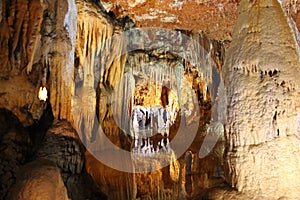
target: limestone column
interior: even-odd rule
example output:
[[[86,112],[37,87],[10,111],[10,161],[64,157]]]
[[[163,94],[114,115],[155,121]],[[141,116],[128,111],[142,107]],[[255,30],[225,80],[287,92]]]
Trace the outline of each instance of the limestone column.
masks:
[[[227,120],[225,126],[225,132],[227,148],[226,153],[227,170],[226,177],[231,185],[240,191],[254,197],[269,198],[273,199],[283,197],[298,198],[300,189],[300,145],[299,141],[300,97],[300,71],[299,46],[297,42],[296,33],[292,23],[284,12],[278,0],[241,0],[239,17],[233,33],[233,39],[230,47],[226,55],[224,67],[224,77],[227,96]]]

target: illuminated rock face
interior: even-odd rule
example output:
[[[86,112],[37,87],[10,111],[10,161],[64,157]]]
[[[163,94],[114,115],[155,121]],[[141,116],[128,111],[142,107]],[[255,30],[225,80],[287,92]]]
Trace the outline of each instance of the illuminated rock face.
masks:
[[[181,0],[154,0],[150,1],[140,0],[103,0],[101,2],[107,11],[111,11],[117,16],[115,17],[129,16],[141,27],[160,27],[172,29],[175,27],[178,29],[187,30],[194,32],[201,30],[212,38],[219,40],[232,40],[232,32],[238,16],[238,9],[240,4],[240,0],[235,1],[221,0],[217,1],[211,0],[197,0],[193,1]],[[300,13],[299,15],[300,5],[299,1],[282,0],[284,7],[297,23],[298,27],[300,24]]]
[[[169,104],[164,100],[166,96],[162,85],[175,85],[181,82],[181,86],[172,88],[174,95],[168,95],[176,100],[179,95],[187,117],[186,124],[194,123],[196,105],[203,103],[203,107],[210,102],[210,96],[207,92],[207,86],[212,83],[204,81],[204,77],[209,81],[213,64],[211,57],[215,58],[218,52],[220,57],[215,68],[220,70],[222,61],[221,56],[222,47],[215,48],[219,43],[210,40],[203,35],[192,35],[191,37],[205,47],[207,53],[198,50],[195,57],[190,63],[186,62],[179,56],[177,57],[166,51],[154,51],[155,44],[150,37],[157,37],[156,42],[161,42],[158,38],[165,38],[170,32],[151,30],[147,32],[141,32],[145,38],[149,38],[144,44],[140,44],[138,35],[133,35],[125,40],[120,40],[116,37],[109,38],[122,33],[121,28],[112,22],[108,16],[101,14],[101,10],[91,8],[86,4],[85,10],[93,10],[93,15],[87,19],[85,11],[79,11],[78,31],[76,53],[78,63],[75,67],[75,98],[73,110],[74,121],[70,122],[80,131],[84,124],[84,130],[79,133],[86,138],[86,143],[96,144],[100,152],[107,152],[108,158],[116,162],[121,166],[130,165],[122,160],[113,160],[117,147],[112,147],[98,139],[96,133],[90,134],[93,126],[99,122],[101,127],[106,135],[116,146],[131,150],[134,141],[127,142],[128,136],[123,133],[130,128],[130,112],[139,106],[144,107],[159,105],[161,107],[177,108],[173,106],[169,97]],[[136,174],[132,174],[111,169],[100,162],[87,152],[86,157],[86,169],[109,199],[131,199],[135,197],[148,198],[175,198],[179,196],[195,196],[204,188],[213,186],[216,182],[210,181],[212,172],[216,164],[209,165],[211,158],[200,163],[209,167],[205,169],[199,169],[200,162],[197,156],[198,145],[194,144],[191,154],[193,158],[189,162],[191,172],[196,178],[186,177],[189,184],[185,184],[184,157],[181,165],[178,160],[170,166],[156,172]],[[150,163],[147,158],[151,151],[150,145],[146,145],[142,151],[149,152],[140,156],[140,161],[132,150],[132,155],[135,166],[130,167],[143,168],[147,169],[160,163]],[[180,54],[189,53],[184,51],[184,32],[179,32],[175,41],[174,37],[168,37],[169,42],[176,41],[174,50]],[[140,51],[119,57],[125,44],[138,45]],[[168,147],[168,139],[161,145],[170,155],[164,157],[170,163],[176,159]],[[202,117],[209,121],[210,117],[208,113],[203,112]],[[98,31],[102,33],[101,37],[93,33]],[[127,121],[120,120],[123,116],[127,116]],[[150,94],[145,92],[147,87],[151,90]],[[98,110],[100,116],[94,116]],[[205,181],[205,187],[199,182]],[[120,125],[115,123],[118,118]],[[200,64],[196,65],[198,57]],[[202,129],[206,122],[202,122]],[[148,46],[146,50],[142,45]],[[95,44],[89,43],[96,40]],[[180,167],[183,172],[180,174]],[[215,156],[213,159],[218,160]]]
[[[171,119],[169,110],[167,110],[161,107],[155,108],[149,108],[139,107],[141,108],[137,108],[133,109],[132,116],[132,122],[133,130],[134,134],[133,134],[136,139],[141,138],[145,138],[153,136],[155,134],[160,133],[161,135],[165,135],[169,136],[169,129],[174,122],[175,121],[171,122]],[[174,121],[176,117],[177,116],[175,116]]]
[[[71,107],[74,94],[74,74],[81,73],[85,67],[81,67],[87,63],[93,66],[95,56],[101,52],[101,62],[107,64],[107,68],[113,67],[105,72],[104,80],[109,84],[114,84],[124,69],[116,70],[117,66],[125,61],[123,56],[112,63],[115,53],[102,50],[111,45],[102,43],[114,33],[119,31],[114,22],[107,16],[103,15],[103,9],[88,1],[59,1],[58,4],[38,1],[30,1],[20,0],[13,2],[2,2],[0,7],[1,57],[0,69],[1,73],[0,106],[8,108],[16,115],[25,126],[31,125],[34,121],[40,118],[45,107],[36,97],[40,86],[47,86],[50,99],[54,114],[58,118],[73,121]],[[122,1],[106,0],[101,2],[107,10],[113,11],[117,17],[129,15],[136,22],[136,26],[149,27],[149,26],[182,29],[197,33],[201,30],[211,38],[223,41],[231,40],[232,29],[236,21],[239,1],[192,1],[153,1],[149,2],[143,1]],[[283,5],[299,26],[299,1],[284,1]],[[74,50],[80,63],[79,69],[73,69]],[[150,19],[146,16],[155,16],[155,19]],[[114,49],[121,49],[116,43]],[[102,42],[100,48],[95,46]],[[16,98],[15,93],[21,98]],[[93,106],[92,101],[87,101]],[[94,56],[93,51],[97,50]],[[77,41],[75,46],[76,36]]]
[[[62,180],[58,167],[54,163],[47,160],[40,159],[42,160],[37,160],[27,164],[20,171],[17,177],[17,181],[9,194],[8,199],[30,200],[43,199],[64,200],[68,200],[67,191]]]
[[[233,40],[225,58],[224,73],[228,107],[226,129],[227,150],[226,159],[228,169],[227,180],[240,191],[261,198],[277,198],[284,197],[297,198],[300,184],[300,168],[299,162],[300,158],[299,133],[299,97],[300,83],[298,78],[300,69],[299,47],[297,43],[296,33],[293,29],[280,4],[276,1],[253,1],[243,0],[240,7],[240,15],[233,36]]]
[[[74,72],[73,65],[74,59],[75,37],[71,33],[76,31],[70,22],[77,19],[77,14],[69,10],[75,7],[75,2],[69,1],[60,1],[56,3],[34,0],[30,2],[23,0],[12,2],[1,2],[1,8],[10,12],[1,12],[1,26],[0,30],[1,36],[1,56],[0,62],[1,80],[0,94],[1,92],[0,106],[12,110],[15,115],[19,118],[23,125],[28,126],[33,124],[34,120],[39,120],[43,113],[43,111],[46,107],[43,101],[38,100],[39,87],[45,87],[51,91],[50,101],[54,112],[57,118],[66,119],[70,119],[70,113],[71,97],[74,89],[73,85],[73,76]]]

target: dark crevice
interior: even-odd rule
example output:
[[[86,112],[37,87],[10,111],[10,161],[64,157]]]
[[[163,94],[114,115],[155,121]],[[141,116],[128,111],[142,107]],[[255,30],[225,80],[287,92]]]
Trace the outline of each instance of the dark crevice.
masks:
[[[279,72],[279,71],[275,69],[272,71],[273,70],[265,71],[265,75],[267,75],[267,74],[271,77],[272,77],[278,74]]]
[[[51,105],[48,101],[47,104],[46,108],[43,113],[43,114],[40,119],[41,120],[35,121],[35,123],[34,124],[27,128],[34,146],[34,150],[38,149],[42,142],[47,131],[52,124],[54,119],[54,117],[52,111]]]
[[[162,105],[165,109],[166,107],[169,103],[169,100],[168,96],[170,91],[170,89],[165,86],[162,87],[161,98]]]
[[[273,118],[274,123],[277,119],[277,111],[276,111],[273,117]]]
[[[276,127],[277,127],[277,111],[276,111],[273,117],[273,125]],[[280,133],[278,128],[276,128],[276,133],[277,131],[277,136],[279,136],[279,132]]]

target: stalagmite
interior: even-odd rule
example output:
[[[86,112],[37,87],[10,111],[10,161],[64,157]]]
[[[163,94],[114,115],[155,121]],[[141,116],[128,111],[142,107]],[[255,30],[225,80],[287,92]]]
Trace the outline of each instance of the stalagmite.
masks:
[[[294,199],[298,198],[297,194],[300,188],[300,148],[298,139],[299,135],[299,110],[300,106],[299,99],[299,76],[300,70],[299,47],[295,37],[296,33],[292,30],[287,17],[280,4],[277,0],[264,1],[260,0],[253,1],[243,0],[240,7],[240,15],[233,36],[233,40],[226,56],[224,70],[225,84],[227,95],[228,108],[225,134],[227,147],[226,153],[227,165],[227,178],[231,185],[251,197],[260,198],[277,199],[283,197]]]

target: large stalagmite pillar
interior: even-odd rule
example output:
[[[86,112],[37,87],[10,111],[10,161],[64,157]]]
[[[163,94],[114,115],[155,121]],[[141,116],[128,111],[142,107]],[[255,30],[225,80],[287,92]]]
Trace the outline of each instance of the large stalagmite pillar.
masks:
[[[240,8],[240,14],[233,35],[232,43],[227,53],[225,60],[224,72],[228,106],[227,112],[226,133],[227,149],[226,157],[228,170],[226,175],[230,183],[240,191],[252,196],[272,199],[284,197],[298,198],[300,189],[300,145],[299,141],[300,99],[300,68],[299,49],[295,32],[289,20],[277,0],[242,0]]]

